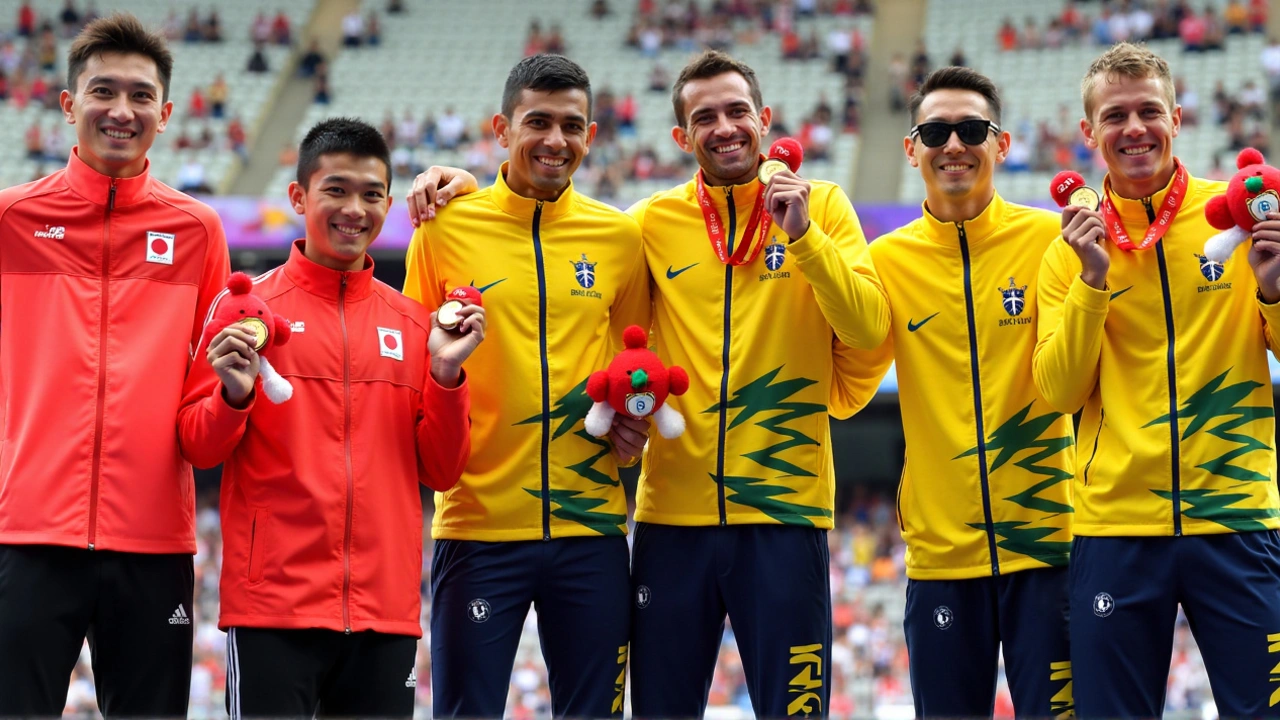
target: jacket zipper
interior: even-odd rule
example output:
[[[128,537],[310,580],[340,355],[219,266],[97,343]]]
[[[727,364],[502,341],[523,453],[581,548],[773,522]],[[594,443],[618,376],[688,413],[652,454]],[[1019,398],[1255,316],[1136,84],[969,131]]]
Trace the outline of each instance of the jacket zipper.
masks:
[[[989,482],[986,452],[984,420],[980,380],[976,322],[972,291],[971,264],[966,231],[963,222],[956,222],[963,264],[963,273],[972,379],[974,396],[975,422],[977,438],[977,453],[985,526],[993,576],[998,576],[1000,572],[991,506]]]
[[[106,358],[108,349],[107,332],[109,314],[110,222],[117,190],[116,180],[112,178],[110,186],[107,205],[104,216],[101,306],[100,319],[98,384],[96,404],[95,426],[88,529],[88,550],[95,550],[96,542],[96,516],[98,500],[105,413],[106,371]]]
[[[718,500],[719,522],[721,526],[727,525],[726,501],[724,480],[725,450],[727,427],[727,402],[730,360],[731,314],[733,279],[733,265],[726,263],[725,268],[723,317],[722,369],[719,404],[718,448],[716,477],[718,490]],[[736,235],[736,212],[731,186],[725,188],[728,223],[728,254],[732,255],[734,249],[733,245]]]
[[[549,371],[547,341],[547,309],[545,272],[540,233],[540,220],[544,201],[537,201],[532,224],[532,231],[538,287],[539,335],[539,348],[541,368],[541,433],[540,464],[542,492],[543,541],[551,540],[551,507],[549,469],[550,413]]]
[[[343,556],[344,576],[342,604],[343,622],[346,635],[352,632],[349,607],[351,578],[350,556],[352,539],[353,507],[354,495],[351,436],[352,430],[350,372],[351,365],[348,332],[345,316],[345,299],[347,288],[347,273],[343,273],[341,278],[338,307],[340,323],[342,331],[343,353],[344,425],[344,449],[346,476],[346,520],[344,530]]]
[[[1167,368],[1171,446],[1171,469],[1174,536],[1182,535],[1180,489],[1180,424],[1178,416],[1178,407],[1175,360],[1175,329],[1173,319],[1171,295],[1164,247],[1162,239],[1155,247],[1161,281],[1167,339]],[[1142,199],[1149,224],[1155,221],[1156,214],[1150,196]]]

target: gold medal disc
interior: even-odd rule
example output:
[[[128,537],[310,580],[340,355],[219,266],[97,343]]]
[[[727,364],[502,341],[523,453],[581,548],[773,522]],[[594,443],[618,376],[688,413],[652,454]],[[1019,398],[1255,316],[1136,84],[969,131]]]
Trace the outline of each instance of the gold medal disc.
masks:
[[[240,320],[237,324],[254,333],[255,339],[254,350],[259,351],[267,344],[269,335],[267,326],[261,319],[254,317],[249,317]]]
[[[1069,196],[1068,205],[1071,206],[1083,207],[1095,211],[1100,207],[1100,194],[1094,189],[1087,186],[1082,186],[1073,191]]]
[[[790,170],[784,161],[774,158],[770,158],[761,163],[758,170],[758,176],[762,184],[768,184],[774,175],[782,171]]]
[[[464,306],[459,300],[449,300],[442,304],[437,313],[437,322],[444,330],[454,330],[458,325],[460,321],[458,313]]]

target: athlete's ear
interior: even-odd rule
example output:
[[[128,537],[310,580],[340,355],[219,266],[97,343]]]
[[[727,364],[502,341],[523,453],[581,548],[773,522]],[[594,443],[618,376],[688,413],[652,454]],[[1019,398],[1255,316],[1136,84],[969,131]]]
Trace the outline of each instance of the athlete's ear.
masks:
[[[288,194],[290,202],[297,215],[305,215],[306,206],[305,199],[305,190],[298,182],[294,181],[288,185]]]
[[[681,150],[687,153],[692,153],[694,150],[692,140],[687,129],[677,125],[672,128],[672,137]]]
[[[505,149],[509,147],[509,141],[507,135],[511,121],[501,113],[496,113],[492,119],[492,129],[495,137],[501,147]]]

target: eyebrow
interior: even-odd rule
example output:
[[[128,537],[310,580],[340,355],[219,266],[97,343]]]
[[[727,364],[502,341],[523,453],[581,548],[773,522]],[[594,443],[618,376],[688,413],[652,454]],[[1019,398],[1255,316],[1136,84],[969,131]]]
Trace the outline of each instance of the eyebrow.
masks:
[[[1104,115],[1117,110],[1124,110],[1125,106],[1121,104],[1113,104],[1102,107],[1098,112]],[[1140,109],[1150,108],[1152,107],[1164,109],[1164,103],[1154,100],[1148,100],[1142,102],[1139,106]]]
[[[746,100],[738,99],[725,104],[723,109],[752,108],[752,104]],[[690,117],[695,117],[709,112],[713,112],[719,109],[715,106],[703,106],[695,109],[690,115]]]
[[[539,119],[554,120],[555,116],[550,112],[538,110],[532,110],[524,114],[524,119]],[[586,118],[580,114],[574,113],[564,117],[564,120],[581,124],[586,124]]]
[[[130,83],[125,83],[116,77],[103,75],[96,75],[90,77],[86,82],[86,87],[92,86],[98,84],[115,86],[123,84],[129,85],[135,88],[147,90],[153,92],[157,92],[158,88],[155,84],[148,81],[137,81]]]
[[[348,185],[357,184],[352,179],[345,175],[339,174],[331,174],[324,177],[321,182],[322,185],[329,184],[339,184]],[[385,190],[387,184],[382,181],[370,181],[362,185],[367,188]]]

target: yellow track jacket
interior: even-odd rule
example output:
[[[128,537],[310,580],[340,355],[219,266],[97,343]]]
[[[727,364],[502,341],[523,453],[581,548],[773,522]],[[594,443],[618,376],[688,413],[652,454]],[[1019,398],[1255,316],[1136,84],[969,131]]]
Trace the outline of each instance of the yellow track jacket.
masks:
[[[608,364],[627,324],[648,325],[648,282],[638,228],[632,218],[614,208],[576,193],[571,185],[554,203],[519,197],[505,184],[505,164],[494,186],[452,200],[433,220],[418,227],[408,252],[405,293],[434,310],[454,286],[472,285],[480,289],[487,316],[486,339],[466,363],[472,400],[472,454],[461,481],[446,493],[437,493],[432,535],[436,538],[490,541],[517,541],[571,536],[624,535],[627,505],[609,442],[586,433],[582,422],[593,403],[584,391],[588,376]]]
[[[1072,417],[1051,408],[1036,390],[1031,375],[1031,360],[1036,342],[1037,275],[1044,250],[1060,227],[1059,214],[1009,203],[997,194],[977,218],[957,223],[939,221],[924,208],[923,217],[870,243],[870,251],[893,310],[890,338],[863,367],[877,384],[894,359],[907,450],[898,496],[899,519],[907,548],[907,575],[914,580],[966,579],[1067,564],[1071,535],[1071,481],[1074,465]]]
[[[1034,358],[1034,380],[1050,404],[1064,413],[1082,409],[1077,458],[1074,533],[1084,536],[1159,536],[1237,532],[1280,528],[1280,508],[1275,481],[1274,412],[1266,349],[1276,347],[1274,333],[1280,321],[1280,306],[1261,305],[1256,298],[1257,285],[1248,261],[1246,243],[1223,265],[1202,256],[1204,241],[1217,232],[1205,220],[1203,210],[1209,198],[1226,192],[1226,184],[1190,178],[1184,203],[1164,238],[1149,250],[1126,252],[1107,242],[1111,263],[1105,290],[1095,290],[1080,281],[1081,263],[1066,242],[1051,242],[1040,271],[1039,339]],[[1141,201],[1111,196],[1131,237],[1142,238],[1169,188]]]
[[[685,367],[692,383],[687,395],[670,399],[686,418],[687,430],[674,441],[651,434],[637,495],[636,520],[650,523],[691,526],[776,523],[825,528],[833,526],[834,483],[828,413],[844,417],[866,400],[865,386],[845,386],[833,371],[852,348],[876,348],[888,330],[888,308],[851,203],[836,184],[814,181],[809,199],[810,229],[793,243],[775,224],[761,254],[750,264],[734,268],[720,262],[712,249],[692,181],[642,201],[629,210],[640,224],[653,285],[653,339],[663,360]],[[739,242],[758,191],[758,180],[744,185],[706,188],[727,223],[727,237]]]

